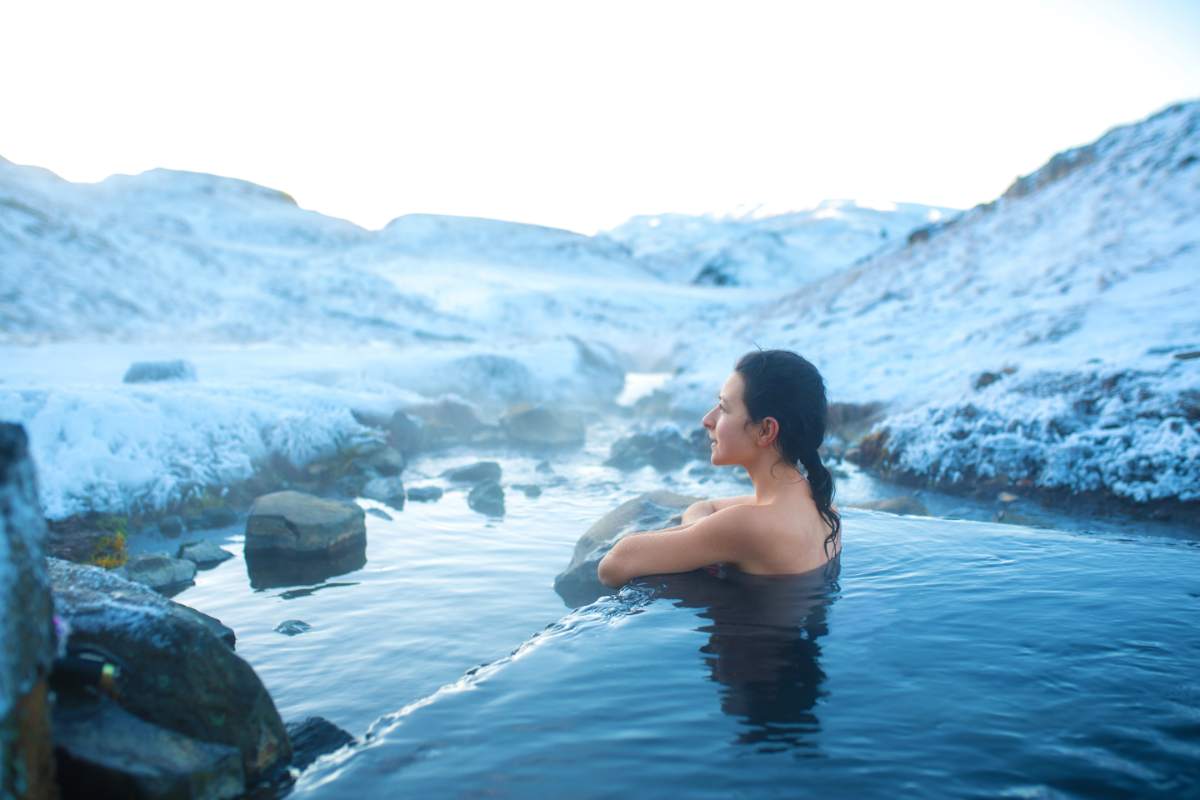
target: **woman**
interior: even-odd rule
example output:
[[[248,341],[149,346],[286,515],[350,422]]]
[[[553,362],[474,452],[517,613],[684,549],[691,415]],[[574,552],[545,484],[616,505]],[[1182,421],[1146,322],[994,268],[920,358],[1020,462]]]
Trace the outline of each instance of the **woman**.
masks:
[[[754,351],[742,357],[720,391],[717,405],[702,419],[711,441],[713,465],[737,465],[746,469],[754,485],[754,495],[697,502],[686,510],[678,527],[626,536],[599,563],[598,574],[602,583],[613,588],[642,575],[683,572],[718,563],[734,566],[746,573],[762,575],[800,574],[819,568],[841,554],[840,516],[832,505],[833,481],[817,452],[824,436],[827,404],[822,377],[811,363],[789,350]]]

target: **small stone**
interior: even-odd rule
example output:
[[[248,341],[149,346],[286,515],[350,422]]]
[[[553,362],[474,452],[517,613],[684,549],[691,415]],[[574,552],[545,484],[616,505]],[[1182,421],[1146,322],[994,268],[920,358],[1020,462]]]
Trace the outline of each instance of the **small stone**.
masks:
[[[300,722],[287,723],[286,727],[293,749],[293,758],[290,766],[303,770],[319,757],[337,750],[349,744],[353,744],[356,740],[349,733],[321,717],[310,717]]]
[[[164,537],[171,538],[176,538],[184,532],[185,526],[181,517],[177,515],[169,515],[159,520],[158,527]]]
[[[540,496],[543,490],[539,485],[533,484],[513,484],[512,488],[513,488],[522,492],[529,498],[536,498]]]
[[[176,557],[185,560],[190,561],[202,568],[214,566],[226,560],[233,558],[233,554],[221,548],[211,541],[192,542],[182,545],[177,552]]]
[[[391,516],[381,509],[375,508],[366,508],[366,514],[387,521],[392,521],[393,519]]]
[[[493,461],[482,461],[470,465],[449,469],[443,473],[443,477],[452,482],[459,483],[480,484],[487,481],[496,482],[500,480],[502,473],[500,465]]]
[[[420,487],[412,487],[407,489],[407,500],[414,502],[433,502],[439,500],[443,495],[443,488],[436,486],[424,486]]]
[[[277,632],[289,636],[295,636],[307,632],[311,629],[311,625],[301,620],[293,619],[286,620],[278,624],[274,629]]]
[[[504,490],[496,481],[485,481],[472,488],[468,495],[468,506],[477,512],[492,516],[503,516],[505,512]]]

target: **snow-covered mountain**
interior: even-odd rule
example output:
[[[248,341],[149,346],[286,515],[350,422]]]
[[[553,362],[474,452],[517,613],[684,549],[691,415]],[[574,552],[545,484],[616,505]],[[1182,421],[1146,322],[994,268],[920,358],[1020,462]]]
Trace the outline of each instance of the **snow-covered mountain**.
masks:
[[[669,214],[635,217],[604,235],[624,245],[651,269],[670,280],[706,285],[793,288],[825,277],[867,256],[901,246],[911,232],[957,214],[958,210],[914,204],[891,204],[878,208],[846,200],[828,200],[813,209],[763,216],[755,214],[722,217]]]
[[[892,469],[946,483],[969,485],[979,479],[1069,491],[1102,491],[1133,500],[1200,499],[1200,277],[1200,102],[1172,106],[1140,123],[1117,128],[1094,143],[1056,155],[1043,168],[1018,180],[1002,197],[910,236],[904,247],[882,252],[851,268],[745,313],[720,368],[688,381],[695,387],[713,382],[747,343],[794,348],[812,358],[825,372],[835,400],[889,402],[893,413],[879,428],[885,439],[881,462]],[[680,363],[710,363],[710,349],[685,344],[676,357]]]

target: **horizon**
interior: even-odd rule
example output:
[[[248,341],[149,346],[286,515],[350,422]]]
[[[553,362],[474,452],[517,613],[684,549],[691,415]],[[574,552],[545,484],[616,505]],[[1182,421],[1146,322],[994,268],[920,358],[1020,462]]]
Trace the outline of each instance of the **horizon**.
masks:
[[[76,184],[160,168],[243,180],[287,193],[303,208],[374,230],[411,213],[496,219],[594,234],[638,216],[669,214],[727,216],[809,210],[827,200],[910,203],[962,210],[989,201],[1056,154],[1200,94],[1199,8],[1171,0],[1149,3],[1060,1],[965,9],[938,1],[900,10],[872,2],[833,10],[754,3],[734,16],[708,5],[604,6],[604,13],[533,2],[502,10],[466,2],[415,11],[354,6],[336,18],[315,6],[265,3],[247,10],[226,2],[200,15],[132,1],[102,10],[71,2],[16,9],[16,26],[28,32],[0,55],[0,65],[35,78],[3,89],[8,115],[0,155],[14,163],[44,168]]]

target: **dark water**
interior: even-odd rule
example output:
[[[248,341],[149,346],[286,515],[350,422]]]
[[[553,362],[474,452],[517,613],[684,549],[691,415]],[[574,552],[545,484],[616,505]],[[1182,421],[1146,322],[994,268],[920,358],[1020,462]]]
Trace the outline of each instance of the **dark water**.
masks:
[[[650,580],[571,613],[550,587],[580,533],[602,512],[662,478],[646,473],[618,485],[584,456],[536,500],[509,490],[507,516],[491,521],[467,509],[461,491],[431,505],[410,505],[390,522],[369,517],[368,564],[311,591],[251,590],[240,558],[205,574],[178,599],[221,618],[239,633],[238,650],[264,678],[286,720],[320,713],[367,742],[322,760],[302,775],[294,791],[298,797],[709,797],[1198,797],[1200,786],[1200,546],[1187,539],[1079,533],[845,511],[845,546],[838,572],[787,579],[718,578],[705,574]],[[505,460],[506,482],[534,478],[533,460]],[[304,619],[313,629],[291,638],[272,631],[284,619]]]

